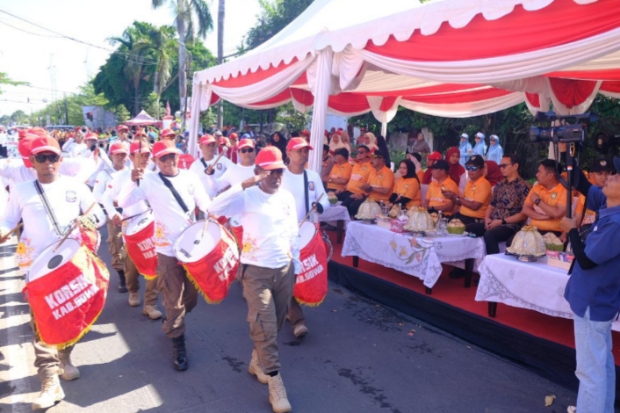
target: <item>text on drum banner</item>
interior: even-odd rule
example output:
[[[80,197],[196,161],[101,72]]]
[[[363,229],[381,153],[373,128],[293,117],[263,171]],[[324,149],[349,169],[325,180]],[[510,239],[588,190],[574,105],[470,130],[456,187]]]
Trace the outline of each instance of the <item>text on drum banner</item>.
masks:
[[[317,259],[315,253],[309,257],[305,259],[301,262],[301,272],[297,275],[296,279],[296,283],[300,283],[309,280],[313,278],[324,271],[323,265],[319,263]]]
[[[86,280],[85,276],[81,274],[66,285],[61,287],[49,295],[45,296],[45,300],[52,311],[53,316],[57,320],[69,313],[75,310],[88,301],[94,295],[99,291],[98,287]]]
[[[227,280],[230,271],[235,265],[236,261],[236,257],[232,249],[226,249],[223,257],[217,261],[218,262],[214,265],[214,269],[218,275],[218,278],[222,281]]]
[[[155,249],[155,245],[152,238],[149,238],[141,242],[137,243],[137,245],[143,254],[144,258],[152,258],[156,256]]]

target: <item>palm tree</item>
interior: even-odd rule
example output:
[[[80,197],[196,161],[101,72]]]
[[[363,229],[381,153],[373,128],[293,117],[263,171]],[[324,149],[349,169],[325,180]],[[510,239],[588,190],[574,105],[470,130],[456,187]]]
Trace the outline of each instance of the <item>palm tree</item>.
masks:
[[[179,89],[181,105],[184,105],[186,92],[186,72],[187,56],[186,43],[195,39],[196,35],[201,38],[205,38],[207,33],[213,28],[213,20],[208,6],[205,0],[152,0],[152,6],[156,9],[160,7],[165,3],[170,3],[174,10],[175,23],[179,39],[178,51],[179,67]]]
[[[218,65],[223,64],[224,44],[225,4],[225,0],[219,0],[218,17]],[[217,124],[219,129],[222,129],[223,125],[223,101],[221,98],[218,104],[217,119]]]

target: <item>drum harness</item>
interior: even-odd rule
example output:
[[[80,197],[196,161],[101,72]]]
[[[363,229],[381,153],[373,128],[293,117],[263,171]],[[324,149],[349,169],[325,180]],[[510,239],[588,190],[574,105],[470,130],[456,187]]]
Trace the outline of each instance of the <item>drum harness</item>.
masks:
[[[172,194],[184,212],[189,218],[192,224],[194,220],[191,215],[189,209],[178,192],[174,187],[169,179],[164,176],[160,171],[158,174],[166,187],[170,190]]]
[[[306,214],[309,214],[310,210],[309,194],[309,190],[308,175],[306,170],[304,168],[304,193],[306,210]],[[333,252],[333,247],[331,241],[325,232],[321,228],[319,230],[324,241],[328,246],[328,250],[329,250],[328,254],[327,261],[331,260]]]

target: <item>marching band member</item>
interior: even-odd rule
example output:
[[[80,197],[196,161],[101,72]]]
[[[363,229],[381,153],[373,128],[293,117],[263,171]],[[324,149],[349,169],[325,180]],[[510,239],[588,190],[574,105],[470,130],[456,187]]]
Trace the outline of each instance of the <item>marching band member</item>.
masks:
[[[97,226],[103,225],[105,217],[86,185],[74,179],[59,174],[63,160],[58,142],[52,137],[37,137],[32,142],[30,160],[36,173],[36,180],[20,183],[13,186],[6,213],[0,225],[0,244],[7,241],[10,229],[16,227],[19,221],[23,219],[23,231],[18,244],[17,253],[18,264],[27,276],[34,259],[53,242],[61,239],[68,228],[77,219],[95,221]],[[50,408],[65,397],[59,381],[59,376],[65,380],[73,380],[79,378],[80,372],[71,362],[70,355],[73,347],[58,350],[39,341],[34,319],[30,322],[34,332],[33,341],[35,353],[35,365],[42,383],[41,393],[33,404],[33,409]],[[87,211],[95,203],[90,216],[80,218],[80,211]],[[79,228],[72,233],[74,238],[80,239]]]
[[[128,304],[133,307],[139,306],[141,302],[139,294],[139,283],[140,275],[138,270],[123,245],[122,233],[121,229],[123,221],[148,211],[150,206],[143,200],[121,210],[116,207],[119,193],[123,186],[131,181],[131,168],[122,168],[107,179],[103,185],[104,191],[101,197],[101,202],[105,207],[108,218],[108,240],[113,267],[119,275],[120,282],[117,290],[122,293],[129,291]],[[131,161],[138,168],[146,168],[150,157],[150,145],[144,140],[135,139],[127,150],[127,144],[119,141],[111,145],[110,151],[115,162],[120,162],[120,158],[116,159],[120,154],[116,148],[122,147],[125,153],[129,152]],[[161,318],[162,314],[157,307],[158,293],[156,278],[151,280],[146,280],[143,314],[154,320]]]
[[[233,164],[229,159],[223,156],[222,157],[215,157],[217,146],[216,138],[208,134],[201,137],[199,143],[203,156],[197,161],[193,162],[189,169],[198,176],[210,197],[213,197],[218,194],[214,192],[209,180],[208,176],[210,176],[214,179],[219,179],[228,169]],[[217,163],[215,162],[217,158]]]
[[[269,399],[274,412],[278,413],[291,411],[291,406],[288,400],[280,371],[281,367],[278,354],[277,335],[284,322],[288,306],[291,301],[296,274],[301,270],[300,255],[298,244],[298,228],[295,199],[288,191],[281,189],[282,176],[286,168],[283,162],[280,150],[275,147],[266,147],[256,157],[256,175],[236,185],[213,200],[210,211],[218,215],[241,215],[241,221],[244,227],[243,246],[240,260],[242,264],[239,277],[243,286],[243,293],[248,305],[248,320],[250,324],[250,336],[254,343],[254,349],[248,372],[256,376],[260,382],[269,385]],[[320,184],[320,177],[316,183]]]
[[[297,221],[301,222],[313,207],[316,206],[316,212],[320,214],[329,206],[329,200],[325,193],[320,176],[314,171],[306,169],[305,165],[307,164],[309,156],[309,150],[313,149],[304,138],[291,138],[287,145],[287,153],[289,161],[288,167],[284,172],[282,179],[282,188],[290,192],[293,196],[296,202],[296,211]],[[305,323],[305,318],[301,307],[297,300],[293,297],[289,306],[287,318],[293,327],[295,337],[300,338],[304,336],[308,333],[308,329]],[[310,222],[317,222],[318,218],[312,213],[309,218]]]
[[[255,175],[254,174],[256,152],[255,143],[250,139],[242,139],[237,146],[239,163],[231,165],[219,179],[211,175],[208,181],[212,192],[217,194]]]
[[[160,141],[153,146],[153,156],[160,172],[144,174],[144,167],[132,169],[132,182],[124,185],[120,191],[117,201],[120,207],[127,208],[141,201],[148,201],[153,209],[155,220],[155,242],[158,259],[157,275],[158,287],[161,292],[166,314],[162,329],[173,342],[174,354],[173,363],[175,370],[184,371],[189,367],[185,346],[185,325],[184,320],[186,312],[190,312],[197,305],[197,290],[187,277],[185,270],[178,262],[173,251],[174,242],[188,226],[193,223],[193,213],[196,205],[206,214],[210,201],[199,179],[191,172],[178,169],[179,151],[172,142]],[[135,183],[139,180],[139,186]]]

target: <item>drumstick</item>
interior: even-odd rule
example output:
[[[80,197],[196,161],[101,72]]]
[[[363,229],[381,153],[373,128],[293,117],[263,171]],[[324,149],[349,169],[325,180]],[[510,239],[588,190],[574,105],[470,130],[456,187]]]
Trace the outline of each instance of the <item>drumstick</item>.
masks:
[[[23,222],[20,222],[7,234],[4,236],[8,238],[9,237],[19,229],[23,224]]]
[[[201,239],[202,238],[204,238],[204,235],[209,222],[210,221],[209,216],[208,214],[207,217],[205,219],[205,223],[202,229]]]
[[[62,238],[60,242],[52,252],[56,252],[73,231],[74,230],[76,225],[77,225],[75,221],[74,221],[67,231],[63,238]],[[91,204],[91,205],[82,216],[87,216],[97,203],[95,202]]]
[[[212,166],[216,165],[219,160],[220,160],[224,153],[225,152],[223,152],[219,154],[215,161],[212,165]],[[209,168],[206,168],[205,171],[206,174],[206,170]]]
[[[153,210],[151,209],[149,209],[145,211],[128,217],[123,219],[122,218],[122,222],[126,221],[141,215],[149,212]]]
[[[141,163],[142,147],[142,139],[139,138],[139,144],[138,159]],[[136,182],[136,183],[139,188],[140,184],[140,182],[139,178]],[[134,161],[134,167],[136,166]]]
[[[316,203],[318,203],[321,199],[323,197],[324,193],[319,196],[320,197],[316,200],[315,204],[305,216],[303,220],[299,223],[299,227],[301,228],[301,227],[307,220],[312,212],[316,210]]]

